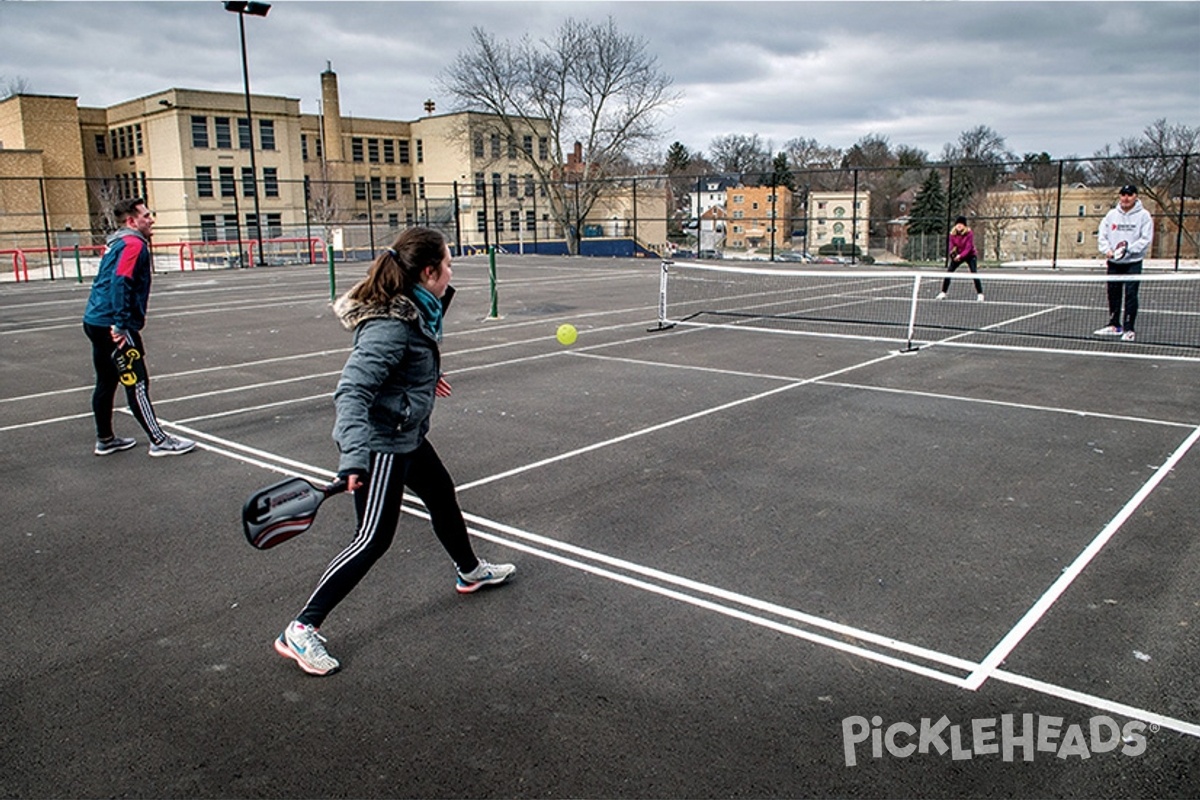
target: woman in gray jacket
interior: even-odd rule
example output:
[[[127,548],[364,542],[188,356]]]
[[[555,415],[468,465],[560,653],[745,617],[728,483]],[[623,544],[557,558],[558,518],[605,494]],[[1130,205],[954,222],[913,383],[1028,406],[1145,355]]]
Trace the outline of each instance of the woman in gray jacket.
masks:
[[[317,631],[327,615],[343,600],[391,545],[398,524],[404,487],[411,489],[426,505],[435,534],[457,567],[457,591],[467,593],[509,580],[516,568],[510,564],[489,564],[474,555],[451,477],[426,437],[435,397],[449,396],[451,389],[441,374],[439,348],[444,313],[453,295],[451,257],[444,237],[435,230],[418,227],[403,231],[392,246],[374,261],[366,277],[333,305],[342,324],[354,333],[353,347],[335,391],[336,421],[333,433],[340,455],[338,476],[347,480],[347,491],[354,493],[358,524],[356,537],[329,565],[301,613],[276,640],[275,649],[312,675],[327,675],[339,669],[339,662],[328,654]]]

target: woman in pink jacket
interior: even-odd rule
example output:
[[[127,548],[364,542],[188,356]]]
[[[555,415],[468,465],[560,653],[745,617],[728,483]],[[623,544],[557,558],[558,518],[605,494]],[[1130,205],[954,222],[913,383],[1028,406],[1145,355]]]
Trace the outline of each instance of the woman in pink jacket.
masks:
[[[977,274],[977,253],[974,243],[973,231],[967,226],[967,219],[963,216],[958,216],[949,236],[949,261],[948,272],[953,273],[963,263],[967,264],[972,274]],[[940,293],[934,298],[940,300],[946,298],[950,285],[950,279],[948,275],[943,281]],[[984,296],[981,281],[976,277],[973,282],[977,293],[977,301],[984,302]]]

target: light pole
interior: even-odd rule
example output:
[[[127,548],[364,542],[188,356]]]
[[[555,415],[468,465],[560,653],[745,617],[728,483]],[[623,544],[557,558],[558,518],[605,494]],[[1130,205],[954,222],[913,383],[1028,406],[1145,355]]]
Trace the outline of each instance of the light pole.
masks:
[[[225,0],[224,5],[225,10],[238,14],[241,49],[242,66],[247,119],[247,130],[250,148],[250,166],[252,174],[252,195],[255,213],[255,226],[258,249],[257,262],[259,266],[266,266],[262,234],[263,222],[260,209],[251,106],[244,19],[246,14],[265,18],[271,6],[267,3],[257,2],[248,2],[244,0]]]

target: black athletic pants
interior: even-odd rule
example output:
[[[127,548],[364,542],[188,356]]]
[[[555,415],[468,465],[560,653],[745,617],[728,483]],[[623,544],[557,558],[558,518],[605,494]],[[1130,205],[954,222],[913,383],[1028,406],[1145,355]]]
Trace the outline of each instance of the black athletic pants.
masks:
[[[368,484],[354,493],[358,527],[355,538],[329,565],[297,620],[318,628],[330,612],[347,596],[391,545],[398,525],[405,485],[421,499],[429,513],[435,534],[460,571],[469,572],[478,566],[457,499],[453,481],[431,444],[426,440],[413,452],[404,454],[372,453]]]
[[[955,272],[963,263],[967,263],[969,269],[972,274],[977,274],[977,255],[971,255],[965,259],[951,262],[947,271],[951,273]],[[948,276],[943,280],[941,292],[945,293],[948,292],[951,282]],[[980,280],[976,277],[974,280],[974,284],[977,294],[983,294],[983,289]]]
[[[82,327],[92,344],[92,356],[96,382],[92,397],[92,407],[98,439],[107,440],[114,436],[112,421],[115,392],[120,383],[118,371],[112,357],[116,345],[112,339],[109,327],[92,325],[85,322]],[[160,443],[168,437],[159,425],[149,395],[149,376],[144,380],[138,380],[134,385],[125,387],[129,408],[152,442]],[[145,351],[139,331],[127,331],[135,345],[144,355]]]
[[[1129,281],[1107,281],[1107,295],[1111,326],[1123,327],[1124,331],[1134,331],[1139,305],[1139,293],[1140,281],[1133,280]],[[1140,260],[1135,262],[1121,263],[1107,262],[1107,275],[1136,275],[1142,272],[1143,262]],[[1122,299],[1124,299],[1124,314],[1122,318]]]

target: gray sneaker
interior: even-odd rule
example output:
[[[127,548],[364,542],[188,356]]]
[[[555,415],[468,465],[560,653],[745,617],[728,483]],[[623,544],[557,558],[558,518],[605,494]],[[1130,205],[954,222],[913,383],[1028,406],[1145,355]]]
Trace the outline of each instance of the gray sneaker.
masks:
[[[499,584],[507,582],[515,572],[515,566],[511,564],[493,564],[480,560],[478,566],[470,572],[466,573],[458,572],[456,589],[459,593],[472,593],[485,586]]]
[[[328,654],[324,646],[325,638],[319,635],[316,628],[293,620],[275,641],[274,648],[282,656],[295,660],[302,670],[312,675],[323,676],[331,674],[340,668],[340,663]]]
[[[103,456],[133,448],[137,443],[135,438],[129,438],[114,437],[105,441],[97,440],[95,445],[94,452],[96,456]]]
[[[149,455],[153,457],[172,456],[185,454],[192,451],[196,445],[194,441],[178,437],[168,436],[162,443],[152,443],[149,449]]]

